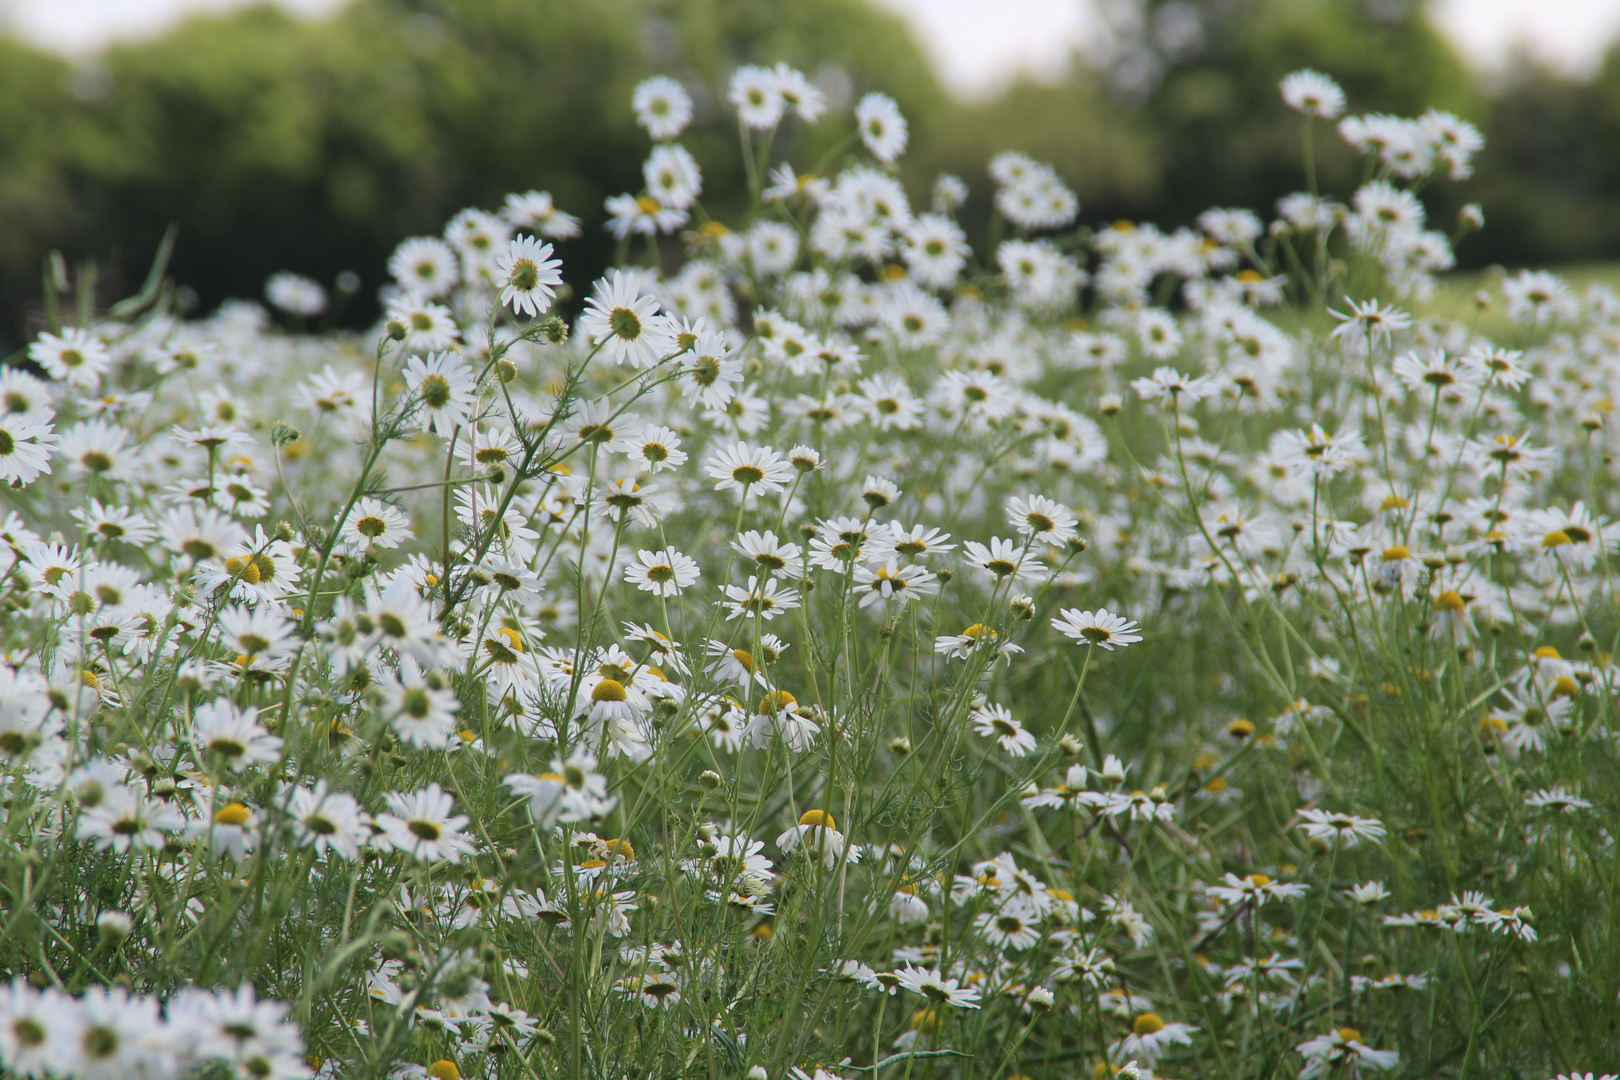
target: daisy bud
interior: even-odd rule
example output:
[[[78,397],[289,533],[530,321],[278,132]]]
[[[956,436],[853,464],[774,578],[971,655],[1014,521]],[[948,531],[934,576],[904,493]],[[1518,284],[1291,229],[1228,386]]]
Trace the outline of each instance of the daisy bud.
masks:
[[[298,428],[283,421],[278,420],[272,423],[270,432],[272,444],[277,447],[281,447],[297,442],[301,439],[301,433]]]
[[[541,334],[547,342],[553,345],[561,345],[567,342],[569,335],[569,329],[567,324],[562,318],[554,316],[543,321],[540,325]]]
[[[362,283],[360,276],[355,272],[346,270],[338,274],[334,280],[334,287],[338,292],[348,295],[352,295],[358,292]]]
[[[1482,310],[1487,309],[1492,305],[1492,299],[1490,293],[1485,290],[1480,290],[1475,293],[1473,300],[1476,307]]]
[[[1468,231],[1477,231],[1483,228],[1484,222],[1484,217],[1481,205],[1477,203],[1470,203],[1461,208],[1458,215],[1459,226]]]
[[[891,752],[901,756],[909,755],[912,751],[912,745],[910,739],[903,737],[897,737],[888,744]]]
[[[1089,549],[1089,541],[1079,535],[1075,535],[1068,540],[1068,546],[1070,551],[1076,554],[1083,553]]]
[[[289,543],[296,539],[296,534],[292,526],[287,521],[279,521],[275,524],[273,535],[276,540]]]
[[[1098,404],[1099,412],[1103,415],[1110,416],[1117,415],[1123,411],[1123,400],[1121,395],[1116,393],[1110,393],[1100,396]]]
[[[745,1075],[747,1080],[768,1080],[768,1072],[764,1066],[756,1064],[750,1067]]]
[[[1082,747],[1078,740],[1071,735],[1065,734],[1058,741],[1058,746],[1066,756],[1077,757],[1082,753]]]
[[[390,319],[387,324],[386,329],[386,336],[391,340],[396,341],[403,341],[408,334],[408,330],[404,323],[396,319]]]
[[[519,370],[515,362],[503,357],[496,365],[497,377],[502,385],[510,385],[518,376]]]
[[[1026,595],[1019,595],[1012,598],[1009,606],[1012,611],[1025,621],[1031,620],[1035,617],[1036,609],[1034,599]]]
[[[1037,986],[1029,990],[1026,999],[1027,1004],[1033,1008],[1045,1010],[1052,1008],[1054,1003],[1054,997],[1051,991],[1044,987]]]
[[[716,770],[704,770],[698,777],[699,784],[704,788],[711,791],[718,790],[722,785],[722,777]]]
[[[99,914],[96,921],[98,933],[103,944],[115,948],[128,938],[132,930],[132,918],[122,911],[104,911]]]

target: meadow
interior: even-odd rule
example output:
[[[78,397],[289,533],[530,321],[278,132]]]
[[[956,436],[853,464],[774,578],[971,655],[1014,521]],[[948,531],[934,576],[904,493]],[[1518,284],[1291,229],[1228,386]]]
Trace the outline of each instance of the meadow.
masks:
[[[854,107],[858,132],[812,163],[773,154],[780,130],[818,123],[828,106],[810,79],[783,66],[742,69],[714,94],[735,130],[752,197],[741,220],[708,217],[701,169],[681,145],[694,102],[675,79],[647,79],[628,103],[649,142],[639,189],[608,200],[618,265],[600,280],[575,280],[555,251],[581,224],[544,191],[517,192],[396,249],[380,322],[366,333],[312,332],[333,296],[293,273],[202,318],[181,317],[161,251],[144,289],[104,311],[70,274],[47,275],[49,326],[0,377],[0,649],[0,1075],[65,1078],[734,1078],[750,1080],[1593,1076],[1620,1060],[1620,886],[1613,476],[1607,431],[1620,374],[1620,302],[1612,283],[1528,270],[1449,278],[1454,240],[1488,221],[1429,221],[1421,192],[1467,182],[1481,137],[1454,115],[1356,115],[1328,76],[1298,71],[1279,88],[1307,150],[1300,191],[1270,208],[1212,208],[1191,228],[1082,224],[1077,197],[1051,167],[1016,152],[910,192],[895,177],[909,134],[896,103],[874,92]],[[1332,139],[1363,155],[1366,181],[1352,192],[1316,191],[1314,150]],[[991,242],[972,250],[955,213],[987,182],[996,206]]]

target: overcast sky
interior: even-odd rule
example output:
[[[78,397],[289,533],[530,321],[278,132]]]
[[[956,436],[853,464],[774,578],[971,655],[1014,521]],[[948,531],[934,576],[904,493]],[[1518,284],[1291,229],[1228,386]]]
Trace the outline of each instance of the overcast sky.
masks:
[[[991,94],[1021,69],[1050,74],[1061,70],[1072,48],[1083,39],[1089,25],[1087,0],[875,0],[905,16],[915,28],[950,86],[967,96]],[[1593,72],[1606,45],[1620,36],[1620,0],[1435,0],[1435,17],[1477,68],[1490,71],[1520,49],[1544,63],[1578,76]],[[190,11],[243,6],[249,0],[0,0],[0,10],[17,33],[41,45],[67,54],[88,54],[113,39],[154,34]],[[313,15],[334,9],[344,0],[277,0],[289,9]]]

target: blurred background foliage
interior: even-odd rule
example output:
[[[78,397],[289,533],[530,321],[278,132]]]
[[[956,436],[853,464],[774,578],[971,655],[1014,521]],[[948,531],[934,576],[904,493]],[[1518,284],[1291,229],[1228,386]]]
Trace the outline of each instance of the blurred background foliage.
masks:
[[[1462,264],[1551,264],[1620,257],[1620,50],[1585,84],[1526,68],[1487,91],[1410,0],[1103,0],[1108,33],[1058,84],[1018,83],[990,103],[963,103],[947,95],[901,20],[853,0],[356,0],[332,19],[306,23],[269,6],[191,21],[158,39],[114,47],[91,63],[72,63],[0,38],[0,350],[37,330],[46,253],[59,249],[71,267],[95,260],[103,301],[134,291],[170,222],[181,230],[171,272],[206,308],[229,296],[257,296],[267,275],[285,268],[326,281],[350,269],[364,282],[347,321],[369,319],[387,255],[402,237],[436,231],[462,206],[497,207],[506,192],[541,188],[586,220],[586,235],[561,247],[576,281],[601,269],[613,252],[602,226],[604,197],[638,187],[647,144],[627,105],[633,84],[658,70],[679,76],[698,97],[698,124],[683,139],[705,168],[705,206],[723,220],[738,207],[743,180],[724,83],[738,63],[786,61],[808,72],[829,92],[834,112],[815,129],[787,125],[778,143],[801,168],[811,166],[849,131],[849,104],[870,88],[895,96],[913,126],[902,172],[919,198],[938,170],[958,172],[974,189],[965,224],[982,238],[988,217],[987,157],[1009,147],[1052,162],[1080,193],[1085,221],[1129,218],[1179,226],[1212,204],[1266,208],[1301,182],[1299,122],[1278,103],[1277,79],[1303,65],[1338,77],[1356,110],[1415,114],[1434,104],[1479,124],[1488,143],[1469,184],[1438,183],[1424,194],[1440,229],[1466,200],[1484,203],[1488,229],[1462,242]],[[1324,188],[1346,194],[1361,177],[1350,153],[1330,140],[1319,158]]]

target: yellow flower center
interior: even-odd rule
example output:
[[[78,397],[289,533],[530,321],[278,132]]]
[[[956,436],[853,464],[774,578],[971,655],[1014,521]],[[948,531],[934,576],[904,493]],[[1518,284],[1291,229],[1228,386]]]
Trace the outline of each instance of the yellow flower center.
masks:
[[[832,830],[837,828],[833,817],[825,811],[818,809],[811,809],[802,814],[799,820],[800,826],[817,826]]]

